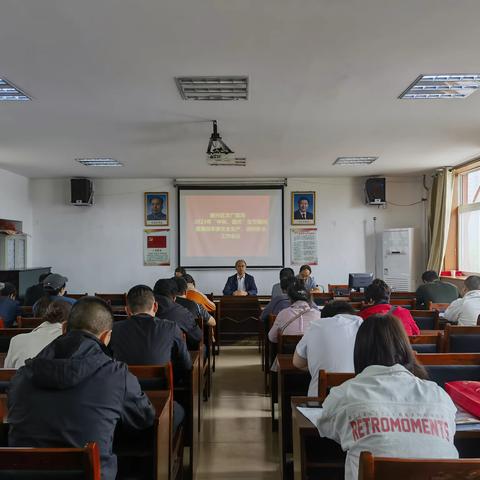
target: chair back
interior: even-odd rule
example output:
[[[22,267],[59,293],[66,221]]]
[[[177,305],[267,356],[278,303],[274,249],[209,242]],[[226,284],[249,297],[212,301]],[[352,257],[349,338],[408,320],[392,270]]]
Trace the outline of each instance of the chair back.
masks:
[[[350,292],[349,299],[350,297],[350,301],[355,302],[360,302],[365,300],[365,296],[364,292]]]
[[[453,326],[449,324],[445,325],[444,347],[443,352],[462,353],[469,353],[480,352],[480,326]]]
[[[359,480],[382,480],[386,479],[391,480],[440,480],[469,479],[480,478],[480,459],[416,459],[394,458],[375,457],[371,452],[361,452],[359,464]]]
[[[416,292],[400,291],[395,291],[391,292],[390,297],[392,299],[406,299],[415,300],[416,298]]]
[[[106,301],[106,302],[112,306],[126,306],[127,294],[125,293],[113,294],[99,293],[95,293],[95,296],[101,298]]]
[[[442,351],[442,335],[440,331],[436,334],[429,334],[421,335],[409,336],[409,340],[413,350],[414,350],[418,353],[438,353]]]
[[[339,386],[348,380],[355,377],[355,373],[352,372],[348,373],[338,373],[328,372],[324,370],[320,370],[318,376],[318,396],[321,402],[323,402],[327,396],[331,387]]]
[[[444,387],[445,383],[453,381],[480,381],[480,353],[437,353],[435,354],[418,354],[416,355],[419,362],[424,365],[430,380],[436,382],[439,386]]]
[[[170,390],[173,397],[173,371],[171,362],[161,365],[129,365],[128,368],[131,373],[138,378],[141,387],[143,391],[158,390]]]
[[[11,380],[16,373],[18,371],[15,369],[0,369],[0,394],[4,394],[6,393],[9,386]],[[2,478],[1,476],[0,474],[0,478]]]
[[[25,479],[32,480],[40,479],[63,480],[101,480],[99,451],[96,443],[92,442],[86,444],[85,448],[0,448],[0,478],[7,480]]]
[[[354,310],[359,311],[364,307],[364,303],[363,301],[360,301],[356,302],[348,302],[352,307]]]
[[[88,296],[88,293],[73,293],[65,292],[64,296],[77,300],[78,300],[86,296]]]
[[[4,353],[8,352],[9,347],[11,339],[15,336],[22,333],[27,333],[31,332],[32,328],[5,328],[0,330],[0,352]]]
[[[290,335],[286,335],[279,332],[278,339],[277,353],[282,354],[293,354],[297,345],[303,336],[303,334]]]
[[[312,298],[316,305],[321,306],[325,305],[329,301],[333,300],[333,293],[331,293],[311,292]]]
[[[44,321],[43,317],[29,317],[17,316],[16,320],[18,328],[28,328],[32,329],[37,327],[44,322]]]
[[[5,326],[3,317],[0,316],[0,329],[6,328],[5,327]]]
[[[33,306],[21,306],[20,309],[21,312],[23,317],[29,316],[33,316]]]
[[[439,330],[439,312],[436,310],[411,310],[410,312],[413,318],[420,330]]]
[[[415,308],[415,299],[401,298],[390,298],[390,304],[396,306],[400,306],[407,309],[411,310]]]
[[[447,309],[450,304],[448,303],[439,303],[429,302],[428,305],[428,309],[431,310],[435,310],[439,312],[443,312]]]
[[[348,284],[328,284],[328,292],[331,293],[335,296],[347,296],[347,298],[350,294],[350,290],[348,286]]]
[[[423,365],[480,365],[480,353],[435,353],[433,354],[417,354],[416,356],[418,361]]]

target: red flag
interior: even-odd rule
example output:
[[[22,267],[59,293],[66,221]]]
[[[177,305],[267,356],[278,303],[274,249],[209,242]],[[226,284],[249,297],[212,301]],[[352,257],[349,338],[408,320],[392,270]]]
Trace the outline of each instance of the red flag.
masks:
[[[166,236],[148,236],[147,238],[147,242],[148,248],[166,248],[167,244],[167,240]]]

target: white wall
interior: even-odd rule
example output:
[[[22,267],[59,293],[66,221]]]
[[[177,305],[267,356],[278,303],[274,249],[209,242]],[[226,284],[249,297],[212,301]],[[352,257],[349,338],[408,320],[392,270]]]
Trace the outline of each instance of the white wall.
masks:
[[[171,276],[176,265],[177,252],[176,233],[176,192],[170,179],[95,179],[95,207],[76,207],[68,204],[69,186],[68,179],[31,179],[34,224],[34,256],[36,265],[52,266],[54,271],[64,274],[69,278],[68,290],[72,292],[114,292],[125,291],[136,283],[145,283],[152,286],[158,278]],[[364,205],[363,178],[312,178],[308,179],[289,179],[285,194],[285,240],[286,266],[290,261],[290,192],[297,190],[315,190],[317,194],[317,216],[319,265],[312,268],[318,284],[345,283],[349,272],[375,271],[374,258],[373,216],[377,217],[377,232],[387,228],[412,226],[417,228],[419,243],[424,236],[423,205],[401,207],[390,205],[384,209]],[[143,267],[143,195],[145,191],[170,191],[171,267]],[[396,177],[387,180],[387,200],[401,204],[412,203],[421,199],[423,192],[421,178]],[[234,273],[230,271],[191,271],[202,291],[220,293],[227,275]],[[250,271],[255,276],[260,293],[269,293],[272,283],[277,282],[277,270]],[[419,271],[424,265],[423,254],[418,260]]]
[[[25,177],[0,169],[0,218],[5,219],[19,221],[23,222],[23,231],[29,235],[27,242],[27,266],[33,266],[32,251],[33,240],[32,233],[32,206],[30,198],[29,185],[29,179]]]

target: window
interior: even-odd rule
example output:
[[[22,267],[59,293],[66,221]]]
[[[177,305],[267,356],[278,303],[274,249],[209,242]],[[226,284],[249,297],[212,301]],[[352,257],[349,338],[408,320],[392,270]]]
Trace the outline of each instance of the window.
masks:
[[[459,220],[458,224],[459,232],[458,238],[459,242],[459,251],[458,266],[461,271],[470,272],[480,272],[480,168],[460,175],[459,174],[460,188],[460,203],[458,211]]]

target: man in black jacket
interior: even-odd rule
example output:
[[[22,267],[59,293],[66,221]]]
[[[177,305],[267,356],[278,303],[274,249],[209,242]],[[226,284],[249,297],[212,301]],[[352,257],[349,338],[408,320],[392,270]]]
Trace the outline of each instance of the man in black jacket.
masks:
[[[112,335],[110,346],[116,359],[131,365],[159,365],[171,362],[173,368],[175,383],[179,383],[186,373],[192,367],[191,358],[181,331],[174,321],[156,318],[157,306],[153,292],[150,287],[143,285],[137,285],[129,290],[127,297],[127,304],[126,309],[130,318],[126,320],[115,322],[113,326]],[[184,418],[184,409],[174,401],[174,417],[173,428],[175,431]]]
[[[164,318],[175,322],[186,335],[187,345],[189,350],[197,350],[202,337],[202,332],[196,323],[195,317],[185,308],[175,302],[177,286],[175,281],[171,279],[159,279],[154,286],[154,292],[156,301],[158,305],[157,318]]]
[[[182,277],[174,277],[173,279],[176,284],[176,293],[175,302],[182,306],[190,311],[195,318],[201,318],[203,322],[204,327],[208,326],[215,326],[216,324],[215,320],[205,308],[204,306],[186,298],[187,286],[186,280]]]
[[[125,364],[114,360],[107,354],[106,347],[110,340],[113,318],[110,307],[101,299],[93,297],[84,297],[73,306],[68,320],[69,332],[55,340],[34,358],[26,361],[26,365],[20,369],[12,380],[8,392],[9,424],[9,446],[22,447],[82,447],[89,441],[96,441],[100,449],[102,480],[114,480],[117,472],[116,456],[112,453],[112,440],[115,428],[119,421],[128,428],[144,429],[154,424],[155,410],[141,389],[137,379],[129,371]]]

